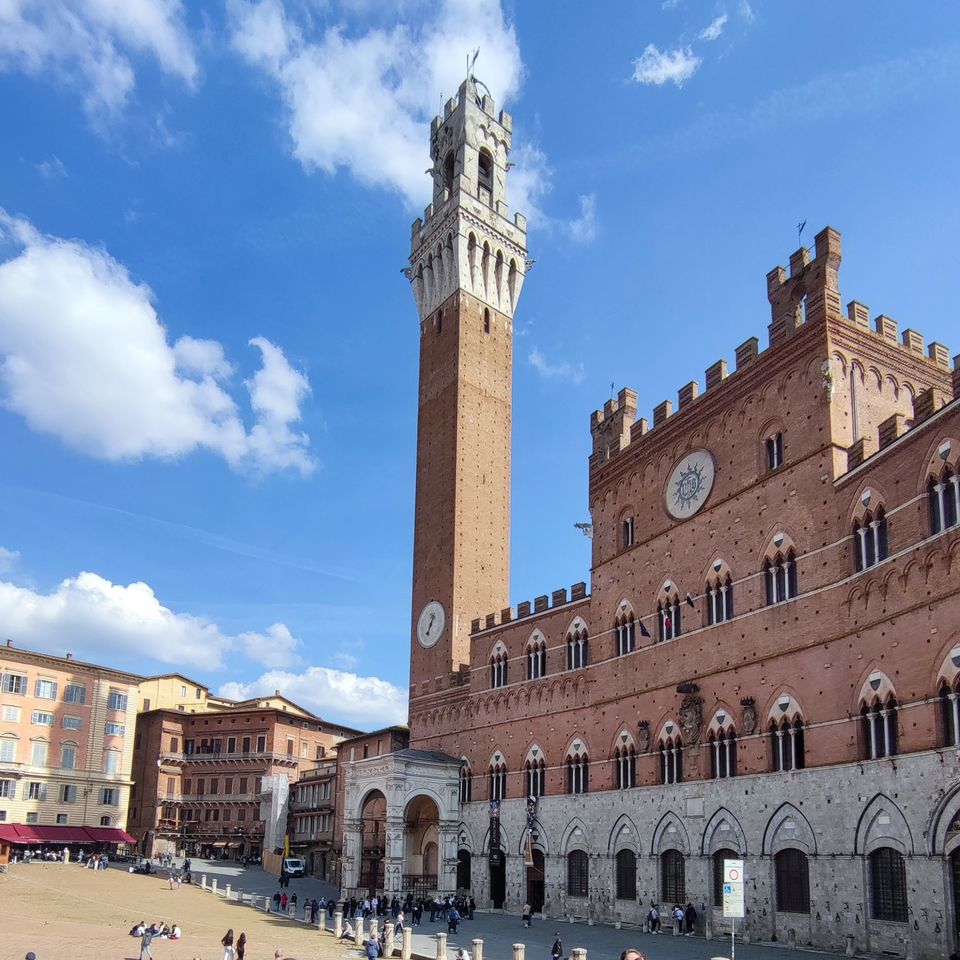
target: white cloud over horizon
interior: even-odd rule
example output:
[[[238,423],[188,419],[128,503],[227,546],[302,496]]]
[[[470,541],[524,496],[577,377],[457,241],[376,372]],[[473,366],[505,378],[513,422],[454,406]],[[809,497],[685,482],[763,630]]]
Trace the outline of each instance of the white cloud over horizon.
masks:
[[[347,724],[360,724],[366,728],[407,723],[407,690],[377,677],[311,665],[300,674],[275,669],[248,683],[232,681],[222,684],[219,689],[220,695],[239,700],[270,694],[279,689],[283,695],[325,719],[337,719]]]
[[[682,48],[661,52],[656,45],[652,43],[647,45],[640,57],[634,60],[632,80],[639,84],[661,86],[669,82],[674,83],[678,88],[696,72],[702,60],[695,55],[690,47]]]
[[[307,435],[294,429],[301,416],[300,406],[311,390],[306,376],[291,366],[280,349],[261,336],[248,341],[261,354],[261,367],[245,384],[254,420],[249,431],[228,388],[234,371],[220,343],[183,336],[171,344],[154,307],[154,296],[147,284],[134,282],[125,267],[100,248],[41,234],[26,220],[10,217],[0,208],[0,404],[23,417],[33,430],[52,435],[86,455],[112,461],[178,457],[202,448],[223,457],[232,468],[262,473],[289,468],[307,476],[315,467]],[[1,258],[5,247],[13,251],[7,259]]]
[[[556,363],[550,363],[538,347],[534,346],[528,355],[528,364],[533,367],[543,380],[568,381],[578,385],[585,379],[585,370],[582,362],[572,363],[566,359]]]
[[[19,551],[13,550],[0,546],[0,573],[5,573],[11,570],[16,564],[20,557]]]
[[[720,37],[729,17],[725,13],[718,16],[705,28],[698,34],[698,40],[711,41],[715,40]]]
[[[240,648],[251,659],[268,667],[296,662],[288,629],[275,623],[262,634],[248,632],[235,638],[225,633],[211,620],[185,613],[176,613],[162,603],[147,583],[116,584],[95,573],[85,571],[64,580],[48,593],[0,580],[0,621],[16,645],[55,653],[50,646],[55,643],[63,653],[69,652],[79,659],[145,658],[165,664],[215,669],[223,665],[223,657],[228,651]]]
[[[180,0],[61,0],[8,0],[0,3],[0,72],[11,71],[47,78],[63,88],[80,93],[87,116],[98,124],[122,111],[132,97],[136,84],[135,56],[145,56],[155,61],[161,70],[191,86],[197,81],[199,69],[185,22],[185,9]]]

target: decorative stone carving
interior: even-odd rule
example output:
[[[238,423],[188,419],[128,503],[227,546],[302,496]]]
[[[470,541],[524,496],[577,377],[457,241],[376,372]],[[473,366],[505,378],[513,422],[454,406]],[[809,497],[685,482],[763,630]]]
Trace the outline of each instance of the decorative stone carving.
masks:
[[[742,709],[741,718],[741,724],[743,731],[746,735],[752,735],[756,729],[757,721],[757,717],[754,699],[751,697],[741,700]]]
[[[695,695],[688,695],[683,700],[678,714],[679,722],[683,735],[685,745],[697,745],[700,741],[703,723],[702,710],[702,698]]]
[[[649,721],[640,721],[638,726],[637,747],[637,752],[643,754],[649,752],[650,738]]]

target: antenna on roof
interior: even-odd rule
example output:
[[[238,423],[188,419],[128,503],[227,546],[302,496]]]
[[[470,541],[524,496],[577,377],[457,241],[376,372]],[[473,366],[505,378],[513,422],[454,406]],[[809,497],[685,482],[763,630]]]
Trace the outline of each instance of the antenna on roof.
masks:
[[[802,238],[802,233],[806,225],[806,220],[805,220],[797,224],[798,234],[798,247],[802,245],[801,236]]]

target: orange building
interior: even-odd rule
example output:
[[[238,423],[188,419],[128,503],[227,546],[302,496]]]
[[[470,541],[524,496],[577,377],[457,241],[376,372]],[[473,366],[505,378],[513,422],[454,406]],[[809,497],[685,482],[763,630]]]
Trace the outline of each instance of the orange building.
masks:
[[[98,665],[19,649],[9,641],[0,650],[0,837],[14,847],[68,846],[74,848],[126,842],[124,831],[130,794],[135,720],[139,699],[137,676]]]

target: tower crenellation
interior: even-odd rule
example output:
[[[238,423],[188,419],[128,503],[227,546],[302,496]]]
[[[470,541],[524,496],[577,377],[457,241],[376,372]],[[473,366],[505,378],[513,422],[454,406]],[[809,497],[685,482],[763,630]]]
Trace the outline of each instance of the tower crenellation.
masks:
[[[956,357],[951,371],[949,348],[938,341],[925,345],[924,335],[911,327],[900,332],[896,320],[881,313],[870,322],[870,308],[858,300],[848,302],[845,314],[841,312],[838,276],[842,255],[841,234],[827,226],[816,235],[813,256],[808,248],[801,247],[789,257],[789,271],[780,265],[767,273],[766,282],[771,311],[768,349],[760,351],[758,338],[750,337],[735,349],[735,370],[729,374],[726,360],[718,360],[705,371],[705,390],[701,394],[698,381],[692,380],[679,388],[677,405],[667,398],[653,408],[652,425],[644,418],[634,420],[637,407],[635,391],[627,389],[590,416],[592,441],[591,469],[596,469],[627,448],[643,441],[656,442],[666,425],[676,426],[678,415],[693,414],[702,399],[729,384],[737,384],[748,366],[777,356],[800,330],[833,322],[838,330],[852,327],[874,334],[863,343],[874,346],[888,363],[908,371],[907,378],[915,392],[909,418],[900,413],[869,426],[868,430],[846,439],[851,468],[885,445],[911,425],[929,417],[952,397],[960,396],[960,371]]]

